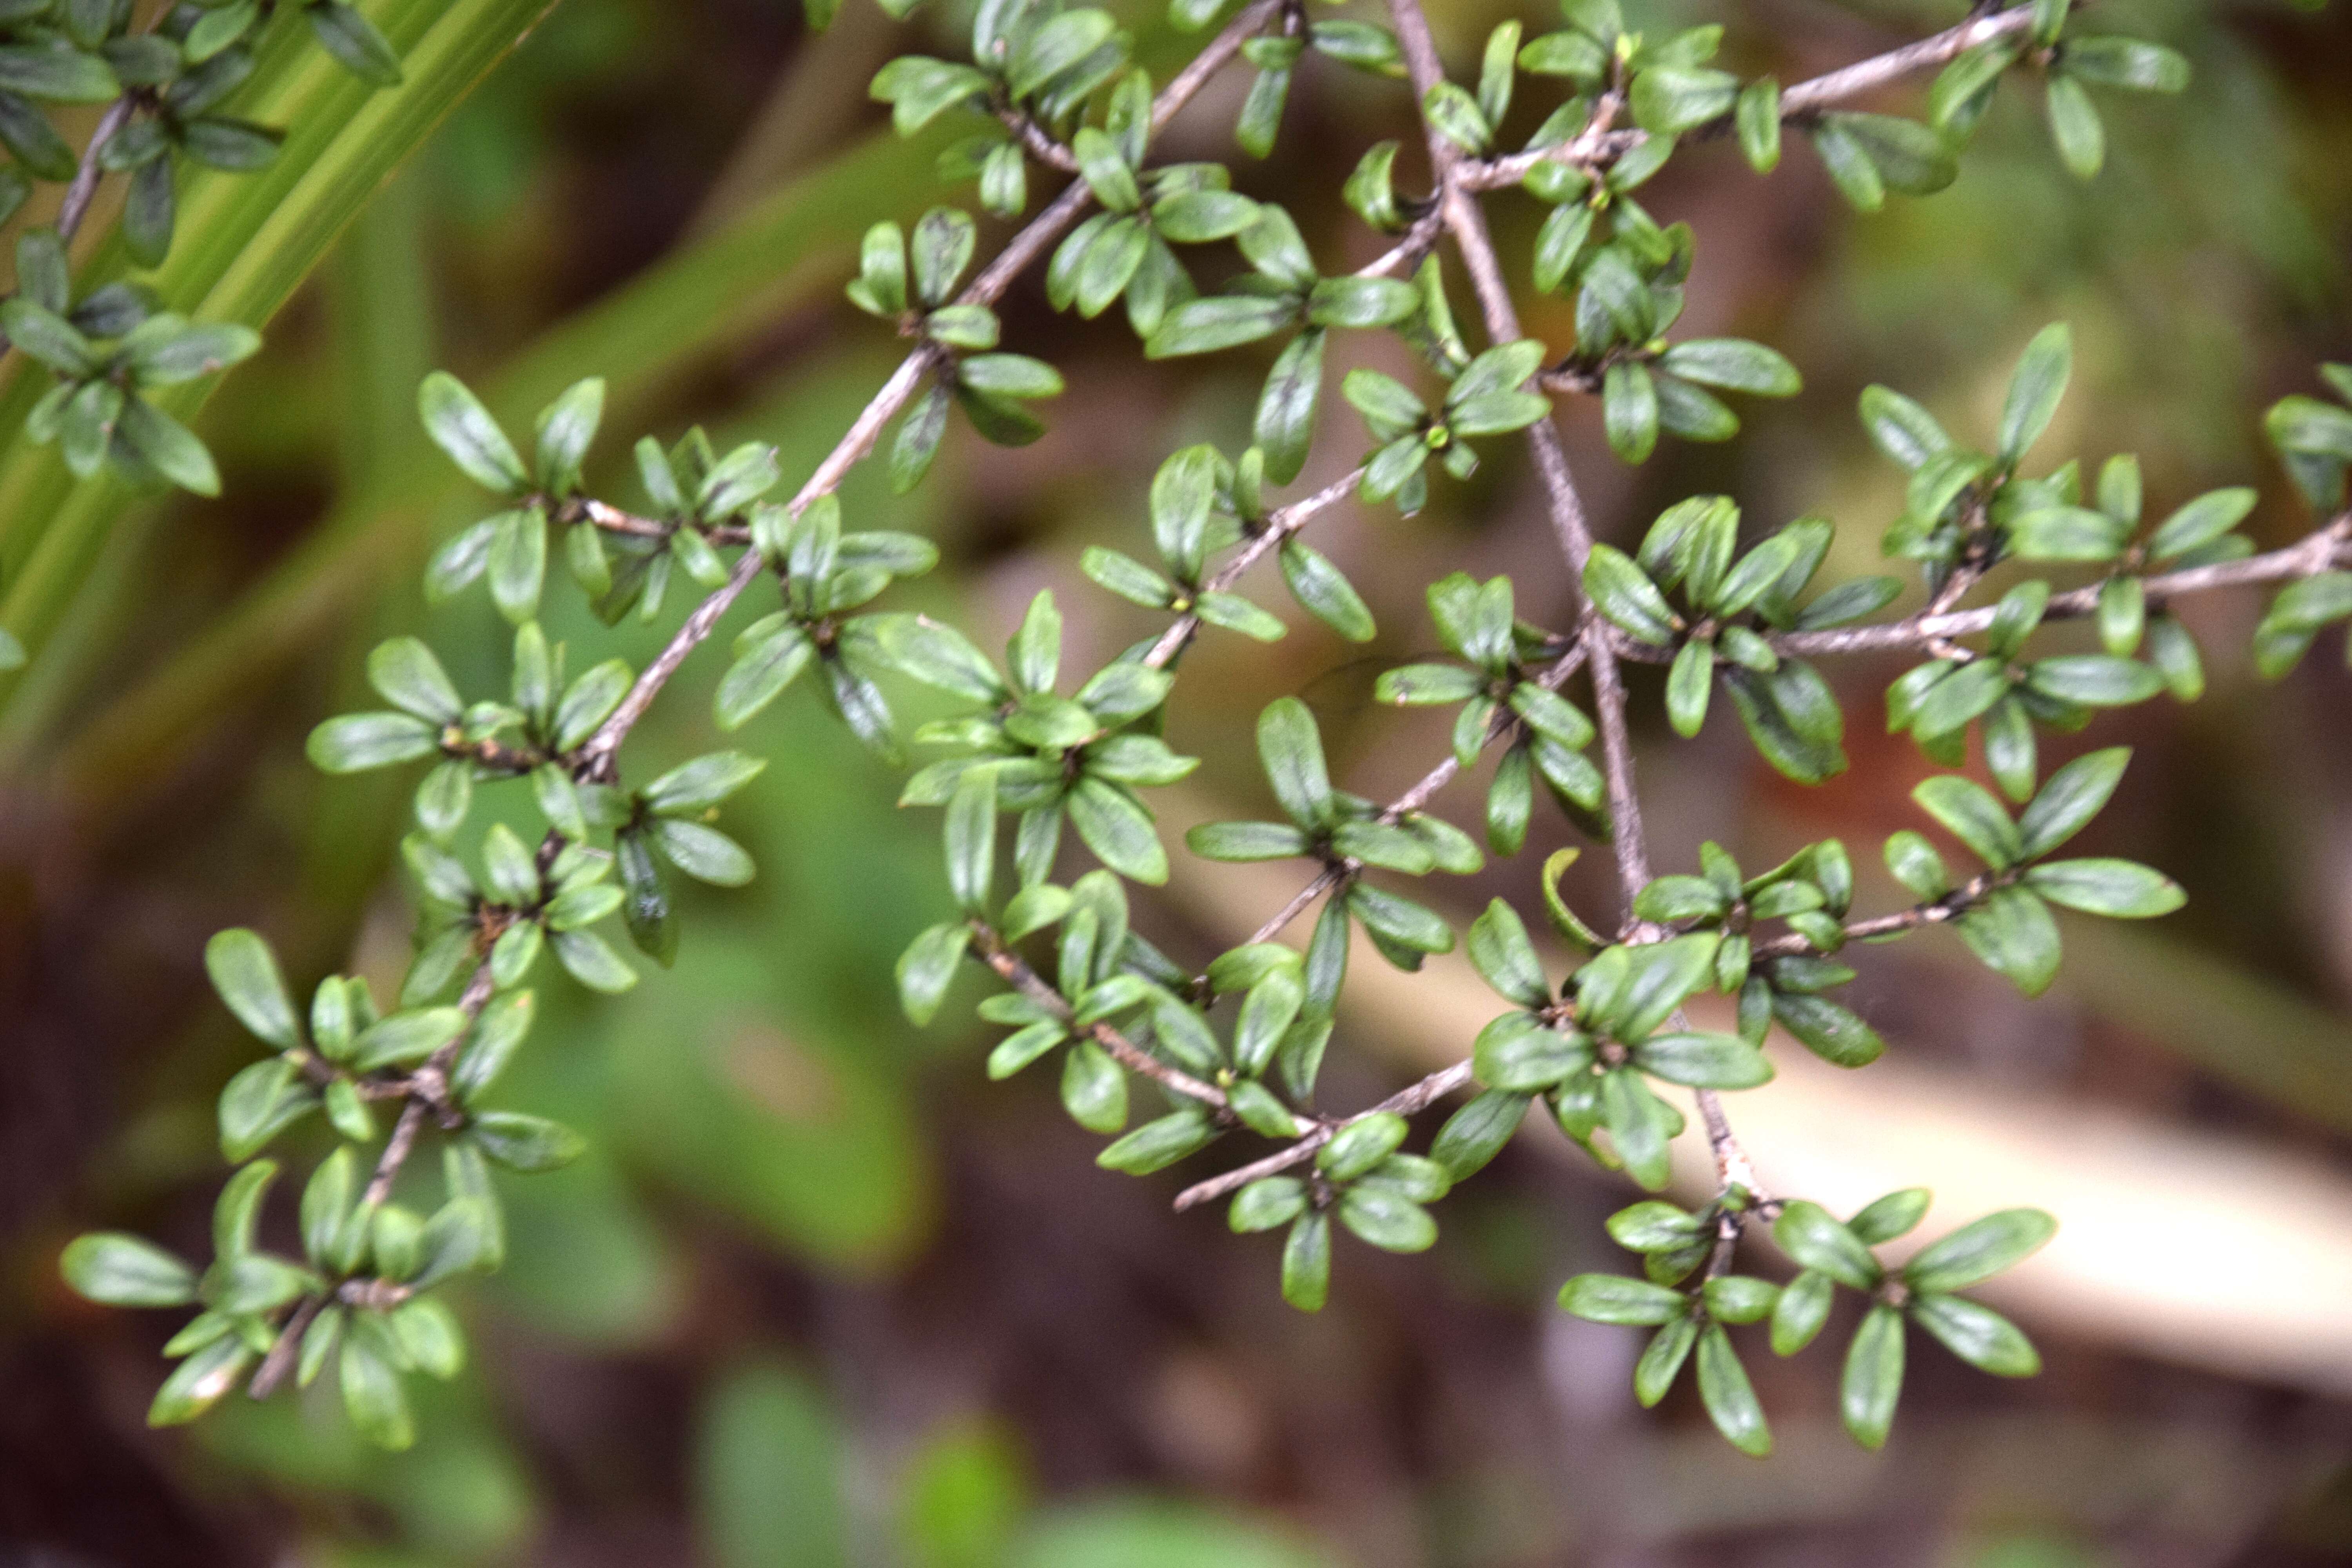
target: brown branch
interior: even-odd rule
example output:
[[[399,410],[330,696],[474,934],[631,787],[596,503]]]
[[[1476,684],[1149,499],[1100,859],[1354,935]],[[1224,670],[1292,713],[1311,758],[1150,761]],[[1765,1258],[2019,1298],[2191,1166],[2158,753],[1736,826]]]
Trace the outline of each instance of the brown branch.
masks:
[[[998,119],[1014,136],[1027,153],[1039,162],[1062,173],[1075,175],[1079,173],[1079,164],[1075,155],[1026,113],[1010,105],[999,105],[994,111]]]
[[[2023,3],[1989,15],[1975,16],[1940,33],[1788,88],[1780,97],[1783,121],[1807,116],[1854,99],[1916,72],[1948,63],[1976,47],[2026,31],[2032,22],[2033,6]],[[1722,134],[1731,127],[1733,116],[1726,115],[1700,128],[1699,134]]]
[[[1370,278],[1410,273],[1415,269],[1435,244],[1444,228],[1443,214],[1433,202],[1411,225],[1397,244],[1377,259],[1358,269],[1355,277]]]
[[[1986,16],[1977,16],[1937,34],[1787,88],[1780,96],[1782,123],[1800,123],[1918,71],[1944,65],[1976,47],[2025,31],[2032,23],[2032,6],[2021,5]],[[1516,185],[1541,163],[1556,162],[1596,173],[1648,139],[1646,132],[1613,131],[1589,123],[1585,132],[1567,143],[1479,161],[1465,173],[1465,183],[1475,191]],[[1684,134],[1685,140],[1713,139],[1730,133],[1735,117],[1727,112]]]
[[[1228,1106],[1227,1098],[1221,1089],[1153,1057],[1107,1023],[1099,1022],[1074,1028],[1074,1032],[1095,1042],[1122,1066],[1154,1080],[1169,1090],[1223,1110]],[[1009,984],[1066,1023],[1073,1016],[1068,1001],[1007,945],[994,927],[976,919],[970,922],[976,948],[982,962]]]
[[[110,104],[94,130],[91,139],[85,148],[61,205],[55,226],[60,241],[68,244],[77,233],[89,208],[103,172],[99,159],[105,146],[128,121],[133,110],[133,98],[128,92]],[[0,353],[5,353],[13,346],[5,333],[0,331]]]
[[[301,1300],[289,1318],[248,1384],[248,1395],[257,1401],[268,1399],[282,1383],[294,1363],[301,1341],[312,1321],[327,1302],[325,1297],[308,1297]]]
[[[1989,869],[1942,897],[1887,914],[1843,924],[1843,940],[1848,942],[1896,935],[1931,925],[1948,923],[1969,912],[2005,879]],[[1792,931],[1754,947],[1756,957],[1799,955],[1822,952],[1822,949],[1799,932]]]
[[[429,1110],[446,1119],[454,1113],[448,1100],[448,1073],[494,992],[490,958],[486,954],[474,970],[457,1003],[466,1018],[466,1026],[412,1072],[404,1107],[362,1198],[361,1208],[377,1207],[388,1199],[394,1181],[410,1155]]]
[[[548,509],[551,520],[561,524],[589,522],[603,531],[656,541],[667,541],[682,528],[692,527],[715,547],[746,546],[751,539],[750,527],[738,524],[711,524],[667,521],[633,514],[593,498],[577,497]]]
[[[1466,161],[1460,178],[1469,190],[1483,191],[1517,184],[1541,163],[1558,163],[1596,173],[1645,139],[1645,132],[1615,131],[1613,123],[1625,106],[1622,91],[1613,88],[1600,100],[1580,134],[1558,145],[1500,157]]]
[[[2346,511],[2292,546],[2238,560],[2141,578],[2144,592],[2151,606],[2217,589],[2287,582],[2352,564],[2352,510]],[[1998,606],[1958,610],[1932,608],[1898,622],[1866,626],[1768,634],[1767,640],[1779,651],[1798,656],[1853,654],[1909,647],[1981,633],[1992,626]],[[2101,584],[2052,595],[2042,616],[2044,622],[2085,617],[2097,612]]]
[[[1295,1143],[1252,1163],[1200,1182],[1180,1193],[1173,1205],[1178,1213],[1223,1196],[1266,1175],[1271,1175],[1309,1158],[1340,1131],[1372,1115],[1389,1112],[1411,1117],[1472,1081],[1471,1063],[1465,1059],[1429,1075],[1355,1116],[1319,1126]]]
[[[106,146],[129,122],[134,108],[134,97],[127,92],[111,103],[94,129],[60,206],[56,225],[60,240],[69,242],[76,235],[91,205],[103,173],[100,159]]]

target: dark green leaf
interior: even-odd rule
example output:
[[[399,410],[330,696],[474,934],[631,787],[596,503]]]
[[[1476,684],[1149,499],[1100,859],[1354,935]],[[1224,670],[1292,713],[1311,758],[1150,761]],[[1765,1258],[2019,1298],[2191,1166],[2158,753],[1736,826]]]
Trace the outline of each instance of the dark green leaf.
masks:
[[[1835,1292],[1830,1276],[1809,1268],[1801,1272],[1780,1291],[1772,1310],[1771,1345],[1776,1355],[1791,1356],[1805,1347],[1826,1323]]]
[[[1614,547],[1602,542],[1592,547],[1582,577],[1588,599],[1599,612],[1628,633],[1646,642],[1663,646],[1671,641],[1678,623],[1664,597],[1637,563]]]
[[[1426,1250],[1436,1239],[1436,1226],[1423,1207],[1370,1183],[1348,1188],[1338,1205],[1339,1219],[1350,1232],[1368,1244],[1390,1252],[1410,1253]]]
[[[1612,448],[1622,460],[1635,465],[1645,461],[1655,447],[1660,416],[1657,385],[1646,365],[1627,359],[1612,364],[1603,378],[1603,413],[1605,432]]]
[[[1882,1279],[1882,1269],[1863,1242],[1819,1205],[1803,1200],[1787,1202],[1773,1226],[1773,1237],[1783,1251],[1801,1265],[1857,1290],[1873,1290]]]
[[[1712,1324],[1701,1332],[1696,1348],[1696,1379],[1703,1403],[1718,1431],[1738,1449],[1758,1458],[1768,1456],[1771,1449],[1770,1435],[1759,1402],[1723,1327]]]
[[[1902,1270],[1905,1282],[1916,1291],[1944,1293],[1967,1289],[2014,1266],[2045,1244],[2056,1231],[2058,1222],[2042,1210],[2017,1207],[1985,1216],[1921,1249]]]
[[[1329,1220],[1322,1213],[1309,1213],[1295,1221],[1286,1241],[1281,1268],[1281,1290],[1285,1300],[1297,1310],[1319,1311],[1328,1301],[1330,1258]]]
[[[1995,797],[1971,781],[1954,775],[1937,775],[1924,782],[1914,789],[1912,798],[1989,866],[1999,868],[2016,864],[2024,855],[2021,830]]]
[[[1911,1320],[1933,1335],[1958,1358],[1985,1372],[2000,1376],[2019,1377],[2036,1375],[2042,1368],[2041,1358],[2026,1336],[2003,1316],[1978,1304],[1948,1295],[1923,1293],[1914,1298],[1909,1306]]]
[[[419,413],[430,437],[468,477],[485,487],[504,495],[520,496],[529,488],[529,478],[510,442],[480,401],[453,375],[437,371],[425,378],[419,390]]]
[[[1850,1346],[1841,1382],[1841,1414],[1848,1431],[1861,1446],[1874,1450],[1883,1447],[1892,1424],[1903,1381],[1905,1354],[1903,1317],[1896,1309],[1882,1305],[1870,1309]]]
[[[506,1111],[478,1112],[468,1127],[467,1137],[489,1158],[514,1170],[530,1173],[557,1169],[574,1161],[586,1148],[585,1140],[571,1129],[543,1118]]]
[[[1149,813],[1125,787],[1090,777],[1082,777],[1065,801],[1070,822],[1087,846],[1110,868],[1133,880],[1155,886],[1166,882],[1170,866]]]
[[[380,87],[397,86],[403,79],[399,57],[372,23],[357,8],[342,0],[311,0],[303,12],[320,43],[348,69],[364,80]]]
[[[2179,885],[2153,869],[2124,859],[2091,858],[2047,862],[2028,869],[2024,884],[2049,900],[2085,912],[2119,918],[2148,919],[2174,911],[2187,900]]]
[[[1874,1061],[1885,1053],[1885,1044],[1876,1031],[1849,1009],[1819,996],[1775,990],[1772,998],[1772,1016],[1815,1054],[1839,1067],[1857,1068]]]
[[[1680,1292],[1644,1280],[1612,1275],[1587,1273],[1573,1277],[1562,1286],[1558,1302],[1564,1310],[1592,1321],[1633,1326],[1663,1325],[1686,1313],[1689,1306]]]
[[[123,1233],[94,1233],[81,1236],[65,1248],[59,1259],[60,1271],[67,1283],[86,1299],[108,1305],[129,1307],[167,1307],[185,1304],[195,1300],[196,1276],[182,1260],[140,1237]]]
[[[204,959],[207,973],[223,1001],[252,1034],[276,1047],[291,1050],[302,1043],[291,1000],[276,959],[267,942],[255,931],[240,928],[219,931],[207,942]]]
[[[1641,1069],[1664,1080],[1686,1086],[1723,1089],[1753,1088],[1772,1079],[1772,1068],[1760,1051],[1735,1036],[1702,1033],[1670,1033],[1652,1036],[1633,1050],[1632,1059]]]
[[[1528,1095],[1492,1089],[1478,1096],[1454,1112],[1441,1128],[1430,1149],[1430,1154],[1457,1184],[1492,1161],[1517,1130],[1532,1100]]]
[[[1961,917],[1956,924],[1959,934],[1982,963],[2008,977],[2028,996],[2039,995],[2053,980],[2063,954],[2058,931],[2042,899],[2018,887],[1997,889],[1979,908]]]

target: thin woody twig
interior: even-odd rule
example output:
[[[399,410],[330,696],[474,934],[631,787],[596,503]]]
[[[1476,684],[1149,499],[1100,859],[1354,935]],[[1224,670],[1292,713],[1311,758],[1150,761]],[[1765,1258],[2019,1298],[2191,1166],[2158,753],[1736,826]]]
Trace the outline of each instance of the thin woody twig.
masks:
[[[2141,578],[2143,591],[2150,606],[2225,587],[2266,585],[2352,564],[2352,511],[2347,511],[2292,546],[2242,559]],[[1963,610],[1931,610],[1900,621],[1865,626],[1769,634],[1766,639],[1779,651],[1795,655],[1837,655],[1895,649],[1982,633],[1990,627],[1999,611],[1996,605]],[[2097,612],[2101,584],[2051,595],[2042,616],[2044,621],[2085,617]]]
[[[406,1101],[361,1200],[361,1208],[378,1207],[389,1198],[392,1187],[411,1152],[429,1111],[447,1107],[447,1075],[495,989],[490,960],[485,955],[470,976],[457,1004],[466,1017],[466,1025],[412,1073]]]
[[[1074,1027],[1074,1032],[1091,1039],[1125,1068],[1155,1080],[1167,1089],[1223,1110],[1229,1104],[1223,1090],[1157,1058],[1105,1022],[1097,1022]],[[1066,1022],[1073,1016],[1069,1004],[1004,942],[993,927],[975,920],[971,924],[975,945],[982,961],[1007,984]]]
[[[1780,104],[1783,121],[1801,118],[1851,100],[1909,75],[1947,64],[1972,48],[2027,31],[2032,24],[2034,7],[2029,4],[2021,4],[1986,15],[1975,16],[1940,33],[1794,85],[1781,92]],[[1731,128],[1731,116],[1725,115],[1699,129],[1698,135],[1723,134]]]
[[[1471,1064],[1465,1059],[1429,1075],[1363,1111],[1318,1127],[1296,1142],[1258,1160],[1193,1184],[1179,1194],[1172,1206],[1181,1212],[1223,1196],[1256,1180],[1306,1161],[1345,1127],[1379,1113],[1412,1116],[1473,1081]]]
[[[1780,118],[1784,123],[1801,123],[1912,74],[1944,65],[1975,47],[2024,32],[2032,25],[2032,6],[2021,5],[1964,22],[1937,34],[1787,88],[1780,95]],[[1561,145],[1480,160],[1465,171],[1467,188],[1486,191],[1517,184],[1538,165],[1549,162],[1593,170],[1623,156],[1647,139],[1647,132],[1589,126],[1580,136]],[[1727,113],[1684,133],[1685,140],[1712,139],[1730,133],[1734,118]]]
[[[69,241],[75,237],[92,203],[103,172],[100,158],[106,146],[128,123],[135,107],[132,96],[127,92],[110,104],[95,127],[62,202],[55,226],[61,240]]]

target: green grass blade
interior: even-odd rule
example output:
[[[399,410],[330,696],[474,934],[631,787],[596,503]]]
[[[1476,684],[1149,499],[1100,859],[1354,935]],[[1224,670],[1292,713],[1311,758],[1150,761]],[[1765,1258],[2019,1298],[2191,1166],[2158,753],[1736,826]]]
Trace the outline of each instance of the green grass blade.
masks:
[[[171,257],[147,278],[170,307],[199,319],[261,325],[274,315],[392,170],[552,5],[555,0],[385,0],[371,16],[403,56],[406,80],[397,88],[374,89],[351,77],[300,29],[287,29],[265,49],[253,79],[233,102],[236,113],[289,129],[288,142],[271,168],[248,176],[192,172],[183,186],[177,237]],[[35,447],[17,434],[0,451],[0,619],[37,658],[86,581],[106,537],[140,495],[110,478],[79,484],[67,472],[57,447]],[[0,402],[0,429],[16,433],[48,379],[20,367]],[[85,289],[132,270],[117,237],[101,245],[78,281]],[[156,405],[184,422],[194,418],[215,383],[209,379],[160,395]]]

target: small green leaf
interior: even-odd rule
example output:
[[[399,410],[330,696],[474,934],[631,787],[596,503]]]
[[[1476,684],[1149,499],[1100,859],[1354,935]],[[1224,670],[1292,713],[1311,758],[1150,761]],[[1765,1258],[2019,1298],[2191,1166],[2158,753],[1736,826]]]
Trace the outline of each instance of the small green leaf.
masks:
[[[1645,462],[1655,447],[1660,420],[1660,405],[1657,386],[1649,369],[1639,362],[1622,359],[1611,365],[1603,376],[1603,413],[1605,435],[1612,449],[1622,461],[1636,465]]]
[[[2014,465],[2042,435],[2054,415],[2071,376],[2072,358],[2071,331],[2065,322],[2057,322],[2038,332],[2023,353],[2008,385],[1999,432],[1999,448],[2004,462]]]
[[[1713,687],[1716,646],[1710,638],[1693,637],[1679,649],[1670,669],[1666,689],[1666,709],[1671,727],[1684,738],[1695,738],[1703,728]]]
[[[1238,1234],[1261,1232],[1291,1223],[1306,1212],[1308,1201],[1307,1184],[1296,1177],[1271,1176],[1250,1183],[1236,1194],[1229,1211],[1229,1227]]]
[[[2045,83],[2045,106],[2054,141],[2062,161],[2077,179],[2087,181],[2095,176],[2104,163],[2106,139],[2099,112],[2080,82],[2069,76],[2053,72]]]
[[[2018,823],[2021,858],[2037,859],[2065,842],[2090,822],[2112,797],[2131,755],[2129,748],[2115,747],[2085,754],[2056,770],[2022,813]]]
[[[1588,599],[1601,615],[1635,637],[1660,647],[1671,642],[1678,624],[1664,596],[1633,559],[1612,546],[1600,542],[1592,547],[1582,577]]]
[[[1860,414],[1866,429],[1881,450],[1907,469],[1917,470],[1932,458],[1952,448],[1953,442],[1936,419],[1916,402],[1882,385],[1866,387],[1860,396]]]
[[[1366,1244],[1395,1254],[1424,1251],[1436,1241],[1437,1226],[1423,1206],[1375,1185],[1365,1184],[1349,1188],[1341,1196],[1336,1211],[1342,1225]]]
[[[2025,855],[2021,829],[1991,794],[1968,779],[1948,774],[1927,779],[1911,792],[1918,805],[1991,868],[2004,868],[2017,863]]]
[[[1266,478],[1275,484],[1286,484],[1298,477],[1309,451],[1320,401],[1326,332],[1312,329],[1293,339],[1277,358],[1264,384],[1254,422],[1254,437],[1265,455]]]
[[[1863,1242],[1819,1205],[1802,1199],[1787,1203],[1773,1226],[1774,1240],[1799,1264],[1857,1290],[1871,1290],[1879,1283],[1884,1271]]]
[[[1703,1403],[1718,1431],[1738,1450],[1759,1458],[1771,1453],[1771,1436],[1751,1384],[1723,1327],[1711,1324],[1701,1332],[1696,1348],[1696,1379]]]
[[[1874,1306],[1865,1316],[1849,1349],[1841,1382],[1841,1413],[1846,1428],[1859,1445],[1874,1450],[1884,1447],[1901,1393],[1905,1357],[1903,1314],[1890,1306]]]
[[[468,477],[490,490],[508,496],[520,496],[529,489],[529,478],[510,442],[480,401],[455,377],[442,371],[426,376],[419,390],[419,413],[430,437]]]
[[[2092,85],[2137,91],[2178,93],[2187,89],[2191,78],[2190,65],[2179,52],[2155,42],[2118,37],[2078,37],[2065,41],[2059,54],[2060,66],[2068,76]]]
[[[466,1014],[455,1007],[444,1006],[394,1014],[373,1024],[360,1034],[353,1045],[349,1064],[354,1071],[364,1072],[393,1065],[421,1061],[458,1037],[468,1022]]]
[[[1181,1110],[1141,1125],[1107,1146],[1097,1156],[1097,1166],[1136,1175],[1148,1174],[1181,1162],[1215,1140],[1221,1133],[1216,1122],[1200,1108]]]
[[[343,0],[310,0],[303,13],[321,45],[353,74],[377,87],[398,86],[403,79],[399,55],[363,14]]]
[[[1638,1402],[1645,1408],[1654,1407],[1670,1389],[1699,1336],[1698,1321],[1685,1314],[1666,1322],[1652,1339],[1636,1363],[1633,1383]]]
[[[1281,1270],[1281,1289],[1284,1300],[1297,1310],[1319,1312],[1328,1301],[1330,1261],[1330,1240],[1328,1216],[1319,1212],[1302,1215],[1293,1224],[1285,1244]]]
[[[1917,1292],[1948,1293],[1969,1288],[2011,1268],[2043,1246],[2056,1233],[2057,1220],[2041,1209],[2017,1208],[1989,1215],[1919,1250],[1903,1269],[1904,1281]]]
[[[1526,1094],[1490,1090],[1476,1097],[1449,1117],[1432,1143],[1429,1154],[1456,1184],[1487,1165],[1509,1141],[1521,1123],[1533,1097]]]
[[[207,973],[223,1001],[251,1033],[279,1049],[292,1049],[302,1043],[291,1000],[273,952],[258,932],[241,928],[217,932],[206,944],[205,958]]]
[[[1768,76],[1749,83],[1740,93],[1735,108],[1736,129],[1743,154],[1756,173],[1766,174],[1776,168],[1780,157],[1780,91],[1777,82]]]
[[[1468,929],[1466,946],[1470,959],[1489,984],[1507,999],[1531,1009],[1543,1007],[1551,1000],[1549,986],[1521,919],[1507,902],[1496,898]]]
[[[1913,1299],[1908,1309],[1912,1320],[1936,1338],[1961,1360],[1993,1375],[2011,1377],[2035,1376],[2042,1369],[2041,1358],[2026,1336],[2003,1316],[1971,1301],[1944,1294],[1922,1293]]]
[[[235,1387],[255,1353],[239,1337],[229,1333],[192,1352],[160,1387],[146,1416],[150,1426],[158,1427],[192,1422]]]
[[[344,1338],[339,1363],[339,1380],[346,1411],[355,1429],[377,1447],[392,1450],[406,1449],[415,1440],[414,1420],[394,1363],[371,1336],[356,1330]]]
[[[89,1300],[121,1307],[168,1307],[186,1304],[195,1299],[197,1277],[186,1263],[140,1237],[123,1233],[92,1233],[79,1237],[64,1249],[59,1261],[60,1273],[70,1287]]]
[[[1328,821],[1334,803],[1318,727],[1310,709],[1294,697],[1273,701],[1261,714],[1257,726],[1258,749],[1268,780],[1285,812],[1304,827]]]
[[[1790,1356],[1806,1347],[1825,1325],[1833,1301],[1834,1289],[1831,1277],[1817,1270],[1805,1269],[1782,1289],[1773,1305],[1770,1344],[1776,1355]]]
[[[547,1119],[516,1112],[488,1111],[475,1114],[466,1136],[488,1157],[516,1171],[532,1173],[556,1169],[573,1162],[586,1149],[586,1142],[578,1132]]]
[[[1682,68],[1661,65],[1642,71],[1634,77],[1629,99],[1634,120],[1644,131],[1660,135],[1679,135],[1731,111],[1741,92],[1738,79],[1728,73],[1709,68]]]
[[[2212,543],[2230,532],[2251,513],[2258,499],[2257,492],[2249,488],[2240,487],[2215,490],[2192,500],[2170,514],[2151,534],[2147,547],[2151,558],[2164,561]]]
[[[1573,1277],[1562,1286],[1558,1302],[1564,1310],[1592,1321],[1635,1326],[1662,1325],[1687,1313],[1689,1305],[1680,1292],[1644,1280],[1612,1275],[1587,1273]]]
[[[2163,679],[2156,670],[2132,660],[2101,653],[2056,657],[2042,659],[2028,668],[2026,685],[2043,695],[2092,707],[2126,706],[2149,700],[2164,689]]]
[[[2147,867],[2121,859],[2090,858],[2046,862],[2028,869],[2023,883],[2049,900],[2084,912],[2118,918],[2145,919],[2169,913],[2185,904],[2186,895],[2177,883]]]
[[[1643,1070],[1667,1081],[1692,1087],[1735,1089],[1757,1087],[1772,1079],[1772,1068],[1761,1052],[1735,1036],[1703,1033],[1670,1033],[1653,1036],[1633,1049],[1632,1059]]]
[[[1333,1182],[1347,1183],[1365,1174],[1398,1150],[1410,1130],[1402,1117],[1391,1112],[1374,1112],[1351,1121],[1317,1152],[1316,1167]]]

